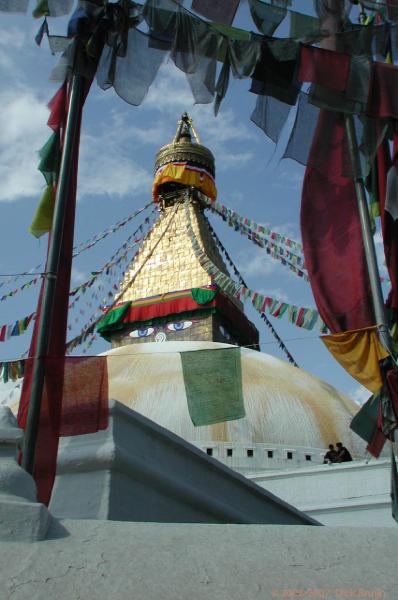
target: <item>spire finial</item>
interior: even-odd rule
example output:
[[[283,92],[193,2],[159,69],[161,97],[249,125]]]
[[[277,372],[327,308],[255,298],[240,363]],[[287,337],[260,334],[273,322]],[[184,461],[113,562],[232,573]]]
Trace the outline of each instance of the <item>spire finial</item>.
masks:
[[[180,142],[181,138],[185,138],[191,141],[191,131],[197,143],[200,144],[200,140],[198,135],[193,125],[192,119],[186,111],[181,115],[181,119],[178,122],[176,133],[173,140],[174,144]]]

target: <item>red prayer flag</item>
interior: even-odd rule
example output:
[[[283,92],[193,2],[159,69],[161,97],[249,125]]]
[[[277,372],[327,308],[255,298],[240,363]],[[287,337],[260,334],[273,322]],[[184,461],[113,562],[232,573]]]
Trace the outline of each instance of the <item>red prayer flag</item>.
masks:
[[[65,114],[65,108],[67,93],[67,85],[66,80],[53,97],[48,104],[48,108],[50,109],[50,115],[47,124],[49,127],[55,131],[57,131],[61,128]]]
[[[344,172],[345,158],[347,154],[343,117],[336,113],[322,111],[312,145],[309,163],[314,163],[316,157],[322,156],[324,160],[318,168],[307,167],[303,186],[301,210],[301,228],[305,261],[311,286],[317,307],[324,322],[333,333],[362,328],[374,325],[370,285],[364,251],[353,178],[338,174]]]
[[[304,82],[309,82],[321,85],[333,90],[343,92],[346,88],[349,74],[350,64],[350,56],[342,53],[306,45],[301,45],[298,80]]]
[[[372,63],[372,72],[367,105],[366,114],[371,117],[378,118],[398,118],[398,95],[396,91],[398,87],[398,68],[390,64],[378,62]]]

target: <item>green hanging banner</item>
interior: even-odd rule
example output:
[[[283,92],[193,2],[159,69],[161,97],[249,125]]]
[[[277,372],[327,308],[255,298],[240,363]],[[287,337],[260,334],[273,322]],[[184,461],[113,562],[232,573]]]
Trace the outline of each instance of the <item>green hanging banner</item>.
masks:
[[[181,358],[184,380],[189,412],[192,421],[195,426],[203,426],[226,421],[239,419],[245,417],[245,410],[243,398],[242,383],[241,354],[240,347],[233,348],[184,352],[180,354]]]

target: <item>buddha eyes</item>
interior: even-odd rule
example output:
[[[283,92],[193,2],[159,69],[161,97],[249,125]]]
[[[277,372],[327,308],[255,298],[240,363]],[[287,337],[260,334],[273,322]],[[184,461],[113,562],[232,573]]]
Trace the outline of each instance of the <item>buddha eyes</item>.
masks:
[[[146,328],[142,328],[134,330],[129,333],[129,336],[133,338],[142,338],[147,337],[153,334],[157,328],[153,327],[148,327]],[[167,324],[166,327],[169,331],[173,331],[176,332],[184,330],[192,326],[192,321],[183,321],[177,322]]]
[[[149,336],[150,335],[154,332],[154,328],[152,327],[147,327],[149,328],[144,328],[135,330],[130,332],[130,337],[136,338],[140,338]]]
[[[176,322],[167,324],[167,328],[168,330],[177,332],[178,331],[184,330],[192,326],[192,321],[184,321],[180,322]]]

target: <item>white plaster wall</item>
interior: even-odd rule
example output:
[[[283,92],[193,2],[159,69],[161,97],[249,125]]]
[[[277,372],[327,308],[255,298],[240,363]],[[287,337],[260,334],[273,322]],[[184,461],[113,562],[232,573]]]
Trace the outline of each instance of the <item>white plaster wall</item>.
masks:
[[[397,526],[391,515],[390,486],[390,461],[386,459],[380,459],[367,463],[363,461],[356,461],[340,465],[323,465],[286,471],[245,474],[254,482],[326,525],[335,526]]]

